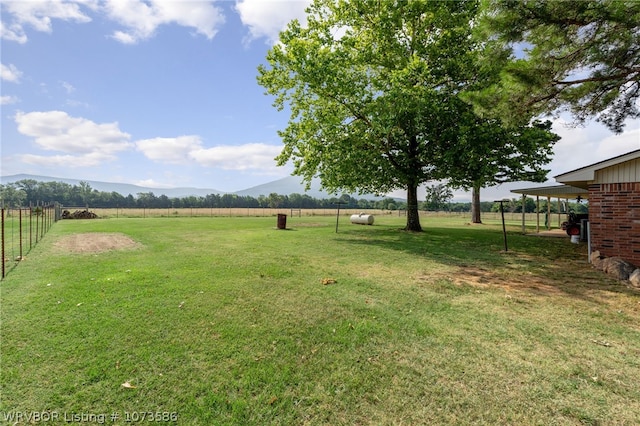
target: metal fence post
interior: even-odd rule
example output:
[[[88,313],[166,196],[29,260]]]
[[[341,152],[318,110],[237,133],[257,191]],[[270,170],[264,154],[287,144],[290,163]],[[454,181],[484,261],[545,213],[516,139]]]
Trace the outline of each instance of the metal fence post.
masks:
[[[3,207],[1,210],[2,215],[1,222],[0,228],[1,226],[1,240],[2,238],[1,248],[2,254],[1,252],[2,258],[2,278],[6,277],[5,276],[5,210]]]
[[[29,250],[31,250],[33,242],[33,219],[32,208],[30,205],[29,210]]]
[[[36,219],[36,228],[35,237],[36,235],[35,243],[37,244],[39,240],[39,236],[40,230],[39,228],[40,224],[38,214],[37,215],[38,209],[38,204],[37,202],[35,210],[32,209],[31,214],[33,215],[35,211]]]
[[[23,249],[22,236],[23,232],[22,227],[22,209],[19,209],[19,248],[20,258],[24,257],[23,256]]]

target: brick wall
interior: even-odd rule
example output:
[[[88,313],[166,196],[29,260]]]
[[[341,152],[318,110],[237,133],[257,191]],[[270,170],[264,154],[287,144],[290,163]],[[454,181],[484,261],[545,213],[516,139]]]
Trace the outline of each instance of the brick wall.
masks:
[[[599,250],[601,254],[607,257],[618,256],[640,267],[640,182],[625,183],[593,184],[589,186],[589,217],[591,232],[591,238],[592,250]]]

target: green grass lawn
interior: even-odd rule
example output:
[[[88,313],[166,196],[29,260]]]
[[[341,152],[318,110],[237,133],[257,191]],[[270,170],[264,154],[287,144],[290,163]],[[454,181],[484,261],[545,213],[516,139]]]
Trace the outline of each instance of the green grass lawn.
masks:
[[[90,414],[110,424],[126,424],[138,420],[185,425],[259,425],[578,424],[640,424],[640,293],[588,267],[585,245],[571,244],[568,239],[521,236],[517,227],[509,227],[509,251],[505,253],[499,224],[467,225],[462,219],[423,218],[424,233],[400,232],[404,218],[379,217],[374,226],[350,225],[344,217],[336,234],[334,218],[316,217],[288,218],[288,230],[277,230],[275,218],[182,218],[60,221],[1,284],[1,380],[0,423],[14,424],[7,416],[46,412],[60,425]],[[137,248],[77,254],[58,245],[68,236],[80,233],[122,233],[139,243]]]

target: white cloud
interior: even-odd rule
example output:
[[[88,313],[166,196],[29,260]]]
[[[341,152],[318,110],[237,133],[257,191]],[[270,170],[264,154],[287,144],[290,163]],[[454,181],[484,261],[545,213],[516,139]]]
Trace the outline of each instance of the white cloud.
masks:
[[[113,38],[121,43],[126,44],[135,44],[137,41],[136,37],[130,34],[120,31],[115,31],[112,36],[112,38]]]
[[[555,184],[554,176],[623,154],[640,148],[640,125],[638,121],[628,120],[624,132],[620,134],[614,134],[601,124],[593,121],[582,127],[571,126],[564,119],[558,119],[553,122],[553,131],[563,138],[554,145],[554,159],[548,166],[551,170],[548,177]]]
[[[215,7],[211,2],[201,1],[173,1],[153,0],[145,2],[139,0],[131,1],[107,0],[104,6],[108,16],[127,29],[120,31],[115,31],[112,37],[122,43],[133,44],[153,36],[156,30],[160,25],[173,23],[195,29],[196,33],[203,35],[209,39],[213,38],[224,21],[224,16],[220,8]]]
[[[130,135],[121,131],[118,127],[118,122],[99,124],[85,118],[73,117],[62,111],[47,111],[45,112],[17,113],[15,119],[20,133],[34,138],[35,143],[43,149],[49,151],[58,151],[69,155],[47,156],[27,155],[22,157],[24,161],[34,165],[42,159],[49,159],[53,162],[58,162],[62,164],[66,161],[75,165],[93,165],[106,161],[115,159],[115,153],[129,149],[132,145],[129,141]]]
[[[271,172],[277,167],[274,158],[281,152],[281,146],[276,146],[259,143],[254,143],[236,146],[220,146],[205,148],[199,136],[192,135],[173,138],[157,138],[141,140],[135,142],[137,149],[152,161],[170,164],[186,164],[194,162],[205,167],[219,168],[225,170],[253,170],[261,172]]]
[[[162,0],[154,2],[158,12],[164,22],[174,22],[182,26],[194,28],[198,34],[204,35],[208,39],[212,39],[218,31],[218,27],[225,23],[225,19],[221,9],[208,2],[200,1],[166,1]]]
[[[270,171],[276,168],[276,163],[274,159],[281,151],[282,147],[260,143],[252,143],[239,146],[220,146],[204,149],[198,149],[191,152],[190,155],[195,161],[201,165],[211,167],[218,167],[227,170],[246,170],[253,169],[257,170]]]
[[[199,137],[194,135],[182,136],[174,138],[155,138],[136,141],[136,148],[140,151],[148,158],[154,161],[173,164],[184,164],[191,161],[190,152],[202,149],[202,143]]]
[[[69,83],[64,81],[63,81],[60,83],[67,93],[70,94],[74,92],[75,91],[75,87]]]
[[[90,106],[87,102],[71,99],[67,99],[69,100],[66,100],[65,104],[71,107],[77,108],[80,107],[85,108],[89,108]]]
[[[151,188],[171,188],[174,186],[157,182],[153,179],[146,179],[144,180],[139,180],[132,183],[135,185]]]
[[[14,41],[20,44],[25,44],[28,39],[24,32],[22,26],[18,24],[14,24],[8,25],[4,22],[0,22],[0,37],[5,40]]]
[[[305,10],[312,2],[307,0],[289,1],[240,0],[236,0],[236,10],[240,16],[242,23],[248,27],[250,32],[249,41],[265,37],[268,42],[273,44],[278,40],[280,31],[284,30],[287,24],[294,19],[298,19],[302,25],[306,25],[306,15]]]
[[[640,149],[640,125],[634,129],[629,129],[623,133],[610,135],[603,140],[596,152],[597,156],[601,158],[606,159],[621,155],[634,150]]]
[[[0,34],[3,39],[15,41],[22,44],[28,41],[24,27],[30,27],[37,31],[50,33],[53,29],[52,21],[56,19],[69,22],[86,23],[93,19],[85,12],[103,13],[125,28],[111,34],[113,38],[125,44],[133,44],[153,36],[159,25],[174,24],[195,29],[193,30],[211,40],[224,22],[223,12],[210,1],[198,0],[187,1],[165,0],[108,0],[104,1],[90,0],[52,0],[36,1],[10,0],[2,2],[4,11],[11,21],[1,23]]]
[[[31,154],[25,154],[19,155],[16,157],[24,163],[34,165],[48,167],[81,168],[84,167],[94,167],[102,165],[105,162],[113,160],[114,156],[104,153],[96,152],[79,155],[60,155],[46,156]]]
[[[57,0],[33,1],[26,1],[17,0],[13,1],[3,1],[2,6],[5,12],[10,15],[12,20],[10,24],[2,22],[2,38],[20,43],[26,43],[27,39],[24,28],[25,26],[29,26],[38,31],[43,32],[52,32],[52,19],[59,19],[65,21],[72,21],[82,23],[90,22],[91,18],[81,11],[81,5],[92,7],[96,4],[90,1],[80,2]]]
[[[18,102],[19,100],[16,96],[4,95],[0,97],[0,105],[5,105],[14,104]]]
[[[0,79],[9,82],[18,83],[22,76],[22,72],[18,70],[16,66],[12,64],[6,65],[0,63]]]

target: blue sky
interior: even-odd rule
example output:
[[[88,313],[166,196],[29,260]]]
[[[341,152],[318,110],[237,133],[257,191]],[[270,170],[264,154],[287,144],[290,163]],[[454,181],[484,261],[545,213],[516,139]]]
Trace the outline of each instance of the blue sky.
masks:
[[[130,183],[154,188],[171,187],[198,187],[233,192],[288,176],[292,170],[291,166],[277,167],[274,160],[282,146],[276,130],[285,128],[289,115],[272,107],[272,100],[256,82],[257,68],[289,20],[297,18],[304,22],[304,9],[309,2],[300,0],[288,1],[245,0],[216,2],[192,1],[7,1],[1,1],[1,121],[1,176],[23,173],[88,180]],[[596,122],[582,128],[566,127],[569,118],[555,120],[554,129],[563,139],[556,145],[549,185],[554,182],[552,176],[640,148],[640,121],[628,122],[624,133],[616,136]],[[482,191],[483,200],[514,196],[508,189],[531,185],[518,183]],[[467,194],[457,192],[456,199],[467,199]]]

